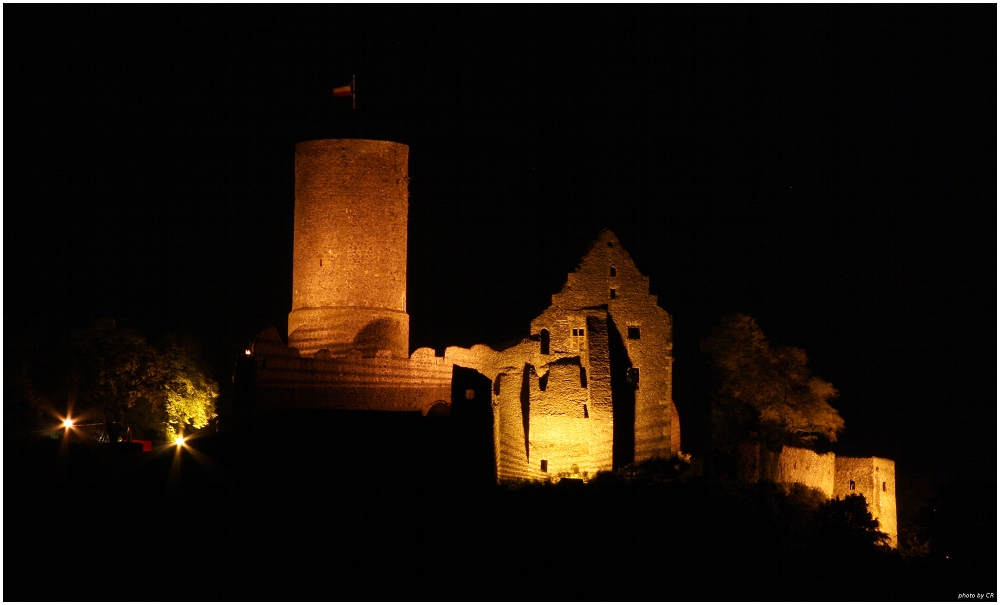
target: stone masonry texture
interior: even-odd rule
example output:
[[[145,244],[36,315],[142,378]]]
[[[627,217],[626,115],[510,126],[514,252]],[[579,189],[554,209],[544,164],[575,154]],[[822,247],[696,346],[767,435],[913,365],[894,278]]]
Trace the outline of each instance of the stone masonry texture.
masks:
[[[289,344],[308,357],[326,348],[336,358],[358,349],[364,357],[375,357],[379,351],[389,351],[395,357],[408,358],[409,319],[406,310],[406,270],[408,190],[408,146],[393,142],[364,140],[314,140],[296,145],[292,310],[289,316]]]
[[[649,292],[649,283],[611,231],[601,231],[548,309],[531,322],[529,336],[499,351],[480,344],[470,348],[448,347],[442,358],[426,347],[409,354],[409,319],[406,308],[408,181],[408,146],[393,142],[365,140],[314,140],[296,146],[292,307],[288,322],[287,346],[273,327],[259,334],[249,351],[253,405],[257,409],[328,409],[448,413],[456,368],[475,370],[477,390],[489,387],[490,393],[464,392],[466,399],[492,401],[496,480],[542,480],[570,476],[584,478],[633,462],[680,453],[680,423],[672,395],[672,318]],[[766,479],[780,484],[801,483],[834,498],[861,493],[894,547],[897,542],[894,461],[881,458],[848,458],[786,446],[779,452],[767,451],[760,442],[745,441],[727,448],[736,461],[736,479],[747,484]]]

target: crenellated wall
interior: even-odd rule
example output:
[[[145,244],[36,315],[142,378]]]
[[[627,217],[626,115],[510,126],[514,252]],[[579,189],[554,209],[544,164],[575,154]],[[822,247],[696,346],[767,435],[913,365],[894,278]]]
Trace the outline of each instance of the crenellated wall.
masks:
[[[529,337],[500,351],[480,344],[467,349],[449,346],[442,358],[429,349],[419,349],[409,356],[409,320],[406,310],[407,175],[408,147],[394,142],[362,140],[319,140],[300,143],[296,146],[292,309],[289,315],[287,347],[273,328],[260,334],[249,355],[255,359],[254,398],[257,409],[309,408],[446,412],[459,391],[468,398],[461,404],[470,409],[492,400],[497,479],[541,479],[568,475],[584,477],[656,456],[667,457],[679,451],[680,429],[672,394],[672,319],[649,293],[649,279],[641,274],[612,231],[601,231],[548,309],[531,322]],[[494,385],[488,399],[473,392],[487,381]],[[464,379],[479,386],[462,391]]]
[[[451,402],[451,382],[452,366],[433,354],[432,349],[419,349],[412,357],[400,359],[392,356],[365,358],[359,352],[343,357],[302,357],[297,349],[285,346],[273,327],[259,335],[252,346],[251,353],[256,362],[255,390],[258,410],[297,409],[335,409],[427,412],[436,402]]]

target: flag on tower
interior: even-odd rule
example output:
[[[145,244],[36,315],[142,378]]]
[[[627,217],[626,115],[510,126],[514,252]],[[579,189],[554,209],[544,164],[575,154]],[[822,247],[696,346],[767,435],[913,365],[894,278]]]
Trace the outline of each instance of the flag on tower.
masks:
[[[345,85],[333,88],[333,97],[352,97],[352,108],[355,108],[356,104],[356,96],[355,79],[352,75],[352,80],[350,84]]]

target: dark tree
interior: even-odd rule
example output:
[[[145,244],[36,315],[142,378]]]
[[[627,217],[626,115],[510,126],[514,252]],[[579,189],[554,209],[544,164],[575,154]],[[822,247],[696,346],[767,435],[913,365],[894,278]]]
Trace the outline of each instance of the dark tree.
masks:
[[[808,367],[808,358],[802,349],[791,347],[772,347],[754,319],[746,315],[736,314],[723,317],[721,323],[701,345],[702,350],[708,353],[722,381],[712,410],[713,436],[720,443],[747,437],[751,431],[759,431],[771,444],[810,445],[822,437],[834,443],[845,422],[828,401],[839,395],[832,384],[812,374]]]
[[[134,435],[155,439],[171,439],[187,426],[198,428],[206,425],[215,414],[214,404],[218,394],[218,384],[209,377],[198,360],[198,346],[190,339],[169,339],[162,348],[153,347],[140,333],[119,327],[114,319],[101,319],[74,335],[74,376],[77,389],[77,404],[78,408],[100,410],[112,435],[111,425],[132,427]]]

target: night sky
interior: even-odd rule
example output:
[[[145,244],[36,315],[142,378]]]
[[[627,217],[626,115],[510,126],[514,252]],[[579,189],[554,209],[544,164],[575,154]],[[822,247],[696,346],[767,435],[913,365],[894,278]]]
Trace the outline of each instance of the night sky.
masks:
[[[151,337],[185,331],[199,338],[220,382],[227,384],[236,352],[271,324],[284,335],[291,303],[294,144],[305,139],[355,137],[394,140],[410,145],[408,293],[412,348],[499,342],[525,335],[602,227],[614,230],[675,322],[676,396],[686,451],[705,447],[712,376],[697,345],[726,312],[752,314],[774,344],[803,347],[815,373],[836,385],[847,428],[836,452],[895,458],[901,472],[994,472],[996,461],[996,6],[783,6],[481,7],[53,6],[7,5],[4,9],[4,331],[28,329],[57,335],[101,316],[116,316]],[[358,109],[330,93],[357,75]]]

